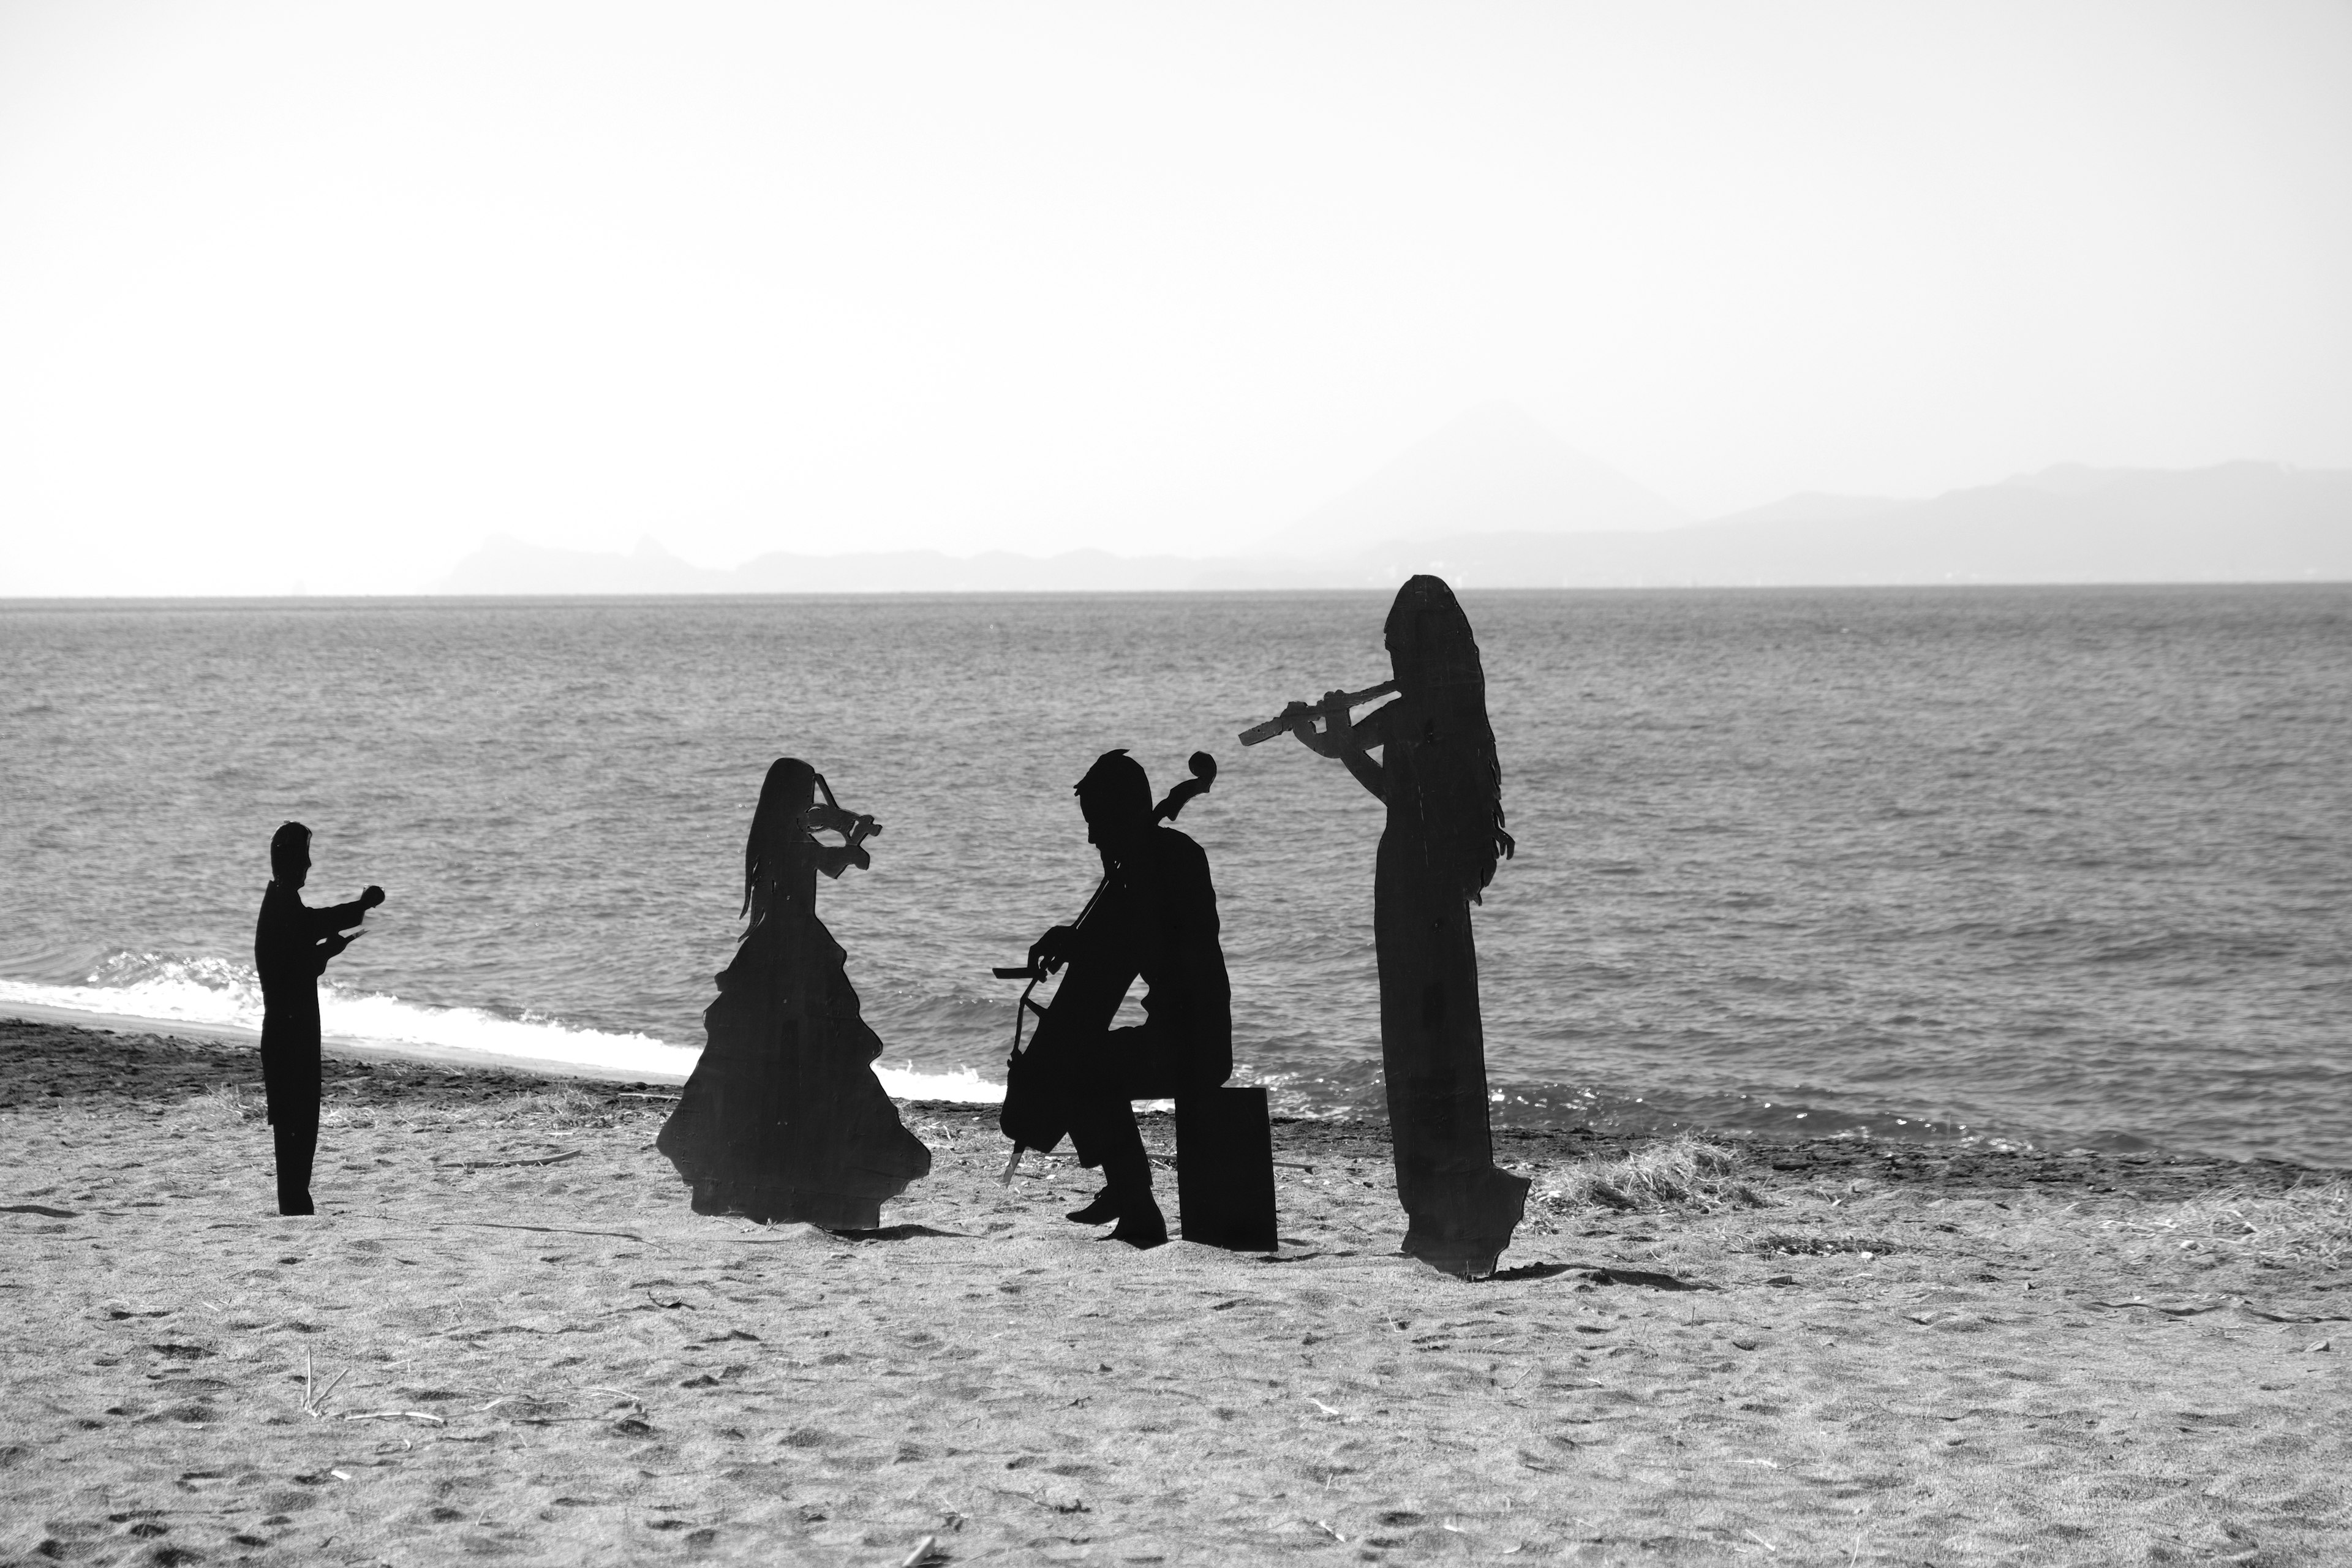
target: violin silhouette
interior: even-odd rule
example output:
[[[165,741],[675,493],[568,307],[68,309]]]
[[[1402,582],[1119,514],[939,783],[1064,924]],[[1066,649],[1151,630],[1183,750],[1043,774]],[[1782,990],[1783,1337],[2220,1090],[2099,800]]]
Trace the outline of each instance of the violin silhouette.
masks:
[[[850,812],[839,805],[823,773],[814,773],[814,783],[824,797],[824,805],[811,805],[804,813],[803,826],[811,835],[828,830],[839,833],[846,842],[839,847],[822,847],[831,852],[820,858],[820,868],[836,879],[846,864],[864,869],[871,868],[871,855],[863,848],[864,839],[881,836],[882,825],[869,815]],[[745,909],[750,907],[748,891]]]

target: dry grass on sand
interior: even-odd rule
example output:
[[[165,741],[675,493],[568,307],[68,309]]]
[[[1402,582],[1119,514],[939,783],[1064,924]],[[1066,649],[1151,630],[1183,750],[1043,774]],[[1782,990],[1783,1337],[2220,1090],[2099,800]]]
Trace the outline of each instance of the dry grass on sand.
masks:
[[[906,1112],[937,1163],[870,1237],[696,1217],[651,1140],[667,1106],[612,1087],[394,1065],[332,1064],[314,1220],[273,1215],[253,1057],[231,1048],[0,1022],[0,1288],[7,1307],[0,1563],[905,1563],[929,1538],[932,1563],[1507,1562],[1900,1563],[2350,1563],[2347,1188],[2339,1178],[2273,1165],[1808,1145],[1632,1145],[1564,1133],[1498,1137],[1498,1154],[1536,1179],[1527,1226],[1496,1279],[1468,1285],[1394,1255],[1401,1226],[1379,1128],[1297,1122],[1277,1128],[1283,1246],[1271,1258],[1180,1245],[1139,1254],[1061,1220],[1093,1184],[1062,1161],[998,1186],[1004,1148],[985,1110],[923,1105]]]

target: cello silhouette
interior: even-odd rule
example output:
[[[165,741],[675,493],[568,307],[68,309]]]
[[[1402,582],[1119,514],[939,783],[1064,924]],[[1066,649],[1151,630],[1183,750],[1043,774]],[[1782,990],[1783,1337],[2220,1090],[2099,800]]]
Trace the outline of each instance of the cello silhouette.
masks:
[[[1139,971],[1134,961],[1107,962],[1098,957],[1076,957],[1064,964],[997,966],[992,972],[998,978],[1028,980],[1018,1005],[1004,1100],[1000,1109],[1000,1127],[1013,1145],[999,1181],[1009,1184],[1026,1149],[1049,1153],[1069,1131],[1055,1081],[1076,1050],[1106,1033]],[[1188,803],[1212,788],[1218,768],[1213,755],[1196,751],[1187,762],[1192,776],[1177,784],[1154,809],[1154,822],[1173,821]],[[1081,932],[1100,904],[1115,873],[1107,861],[1105,873],[1071,927]],[[1066,967],[1049,1002],[1039,1004],[1033,994],[1047,975]],[[1038,1020],[1035,1032],[1024,1046],[1024,1029],[1033,1013]]]

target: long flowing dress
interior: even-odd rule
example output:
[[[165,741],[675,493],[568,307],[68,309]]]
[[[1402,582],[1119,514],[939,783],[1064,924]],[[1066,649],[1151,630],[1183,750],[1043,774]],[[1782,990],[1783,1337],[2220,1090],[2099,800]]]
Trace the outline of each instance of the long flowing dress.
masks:
[[[930,1170],[929,1150],[905,1129],[871,1067],[883,1049],[845,973],[845,952],[814,914],[818,847],[793,810],[769,826],[750,894],[751,922],[730,964],[716,977],[719,994],[705,1014],[708,1044],[656,1144],[691,1186],[693,1210],[856,1231],[877,1226],[880,1205]]]
[[[1403,1250],[1445,1270],[1476,1279],[1491,1274],[1522,1215],[1528,1183],[1493,1165],[1476,961],[1467,891],[1436,850],[1418,774],[1427,748],[1462,743],[1410,690],[1381,712],[1387,822],[1377,852],[1374,911],[1385,1083],[1400,1201],[1410,1217]]]

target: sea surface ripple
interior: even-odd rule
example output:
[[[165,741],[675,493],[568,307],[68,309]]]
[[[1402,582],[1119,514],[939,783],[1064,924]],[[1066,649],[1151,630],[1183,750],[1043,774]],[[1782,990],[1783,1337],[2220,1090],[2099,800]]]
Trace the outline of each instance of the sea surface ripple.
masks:
[[[257,1016],[249,951],[271,829],[291,816],[318,830],[314,901],[381,882],[392,897],[331,973],[330,1030],[624,1067],[682,1067],[739,926],[742,839],[766,763],[787,752],[815,763],[845,803],[884,820],[874,864],[820,892],[899,1091],[982,1094],[1001,1075],[1018,988],[988,974],[1083,902],[1096,874],[1069,786],[1100,750],[1129,746],[1164,790],[1203,746],[1224,771],[1182,822],[1213,858],[1235,987],[1238,1058],[1297,1113],[1381,1114],[1370,868],[1383,808],[1290,742],[1242,750],[1234,733],[1292,699],[1386,679],[1379,594],[597,601],[364,601],[0,605],[0,1000],[225,1023]],[[2191,1150],[2352,1164],[2352,587],[1465,593],[1485,656],[1517,857],[1475,916],[1497,1119]]]

